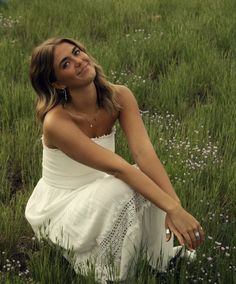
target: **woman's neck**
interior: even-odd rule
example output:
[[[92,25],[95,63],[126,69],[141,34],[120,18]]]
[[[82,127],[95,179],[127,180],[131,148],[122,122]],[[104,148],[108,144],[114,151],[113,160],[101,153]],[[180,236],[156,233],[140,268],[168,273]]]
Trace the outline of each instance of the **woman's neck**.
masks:
[[[66,104],[66,108],[70,109],[76,113],[85,113],[87,114],[96,112],[97,108],[97,93],[96,88],[94,83],[93,83],[89,85],[79,89],[80,90],[70,90],[70,101]]]

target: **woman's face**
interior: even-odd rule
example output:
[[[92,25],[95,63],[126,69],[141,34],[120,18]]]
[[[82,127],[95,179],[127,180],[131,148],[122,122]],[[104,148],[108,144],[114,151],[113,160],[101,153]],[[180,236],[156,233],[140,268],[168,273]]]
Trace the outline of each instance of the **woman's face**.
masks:
[[[61,89],[67,88],[70,90],[77,89],[81,87],[84,87],[89,84],[93,81],[96,75],[96,71],[94,65],[92,61],[86,53],[82,51],[76,46],[67,42],[63,42],[55,47],[54,56],[54,70],[57,81],[53,84],[55,84],[56,88]]]

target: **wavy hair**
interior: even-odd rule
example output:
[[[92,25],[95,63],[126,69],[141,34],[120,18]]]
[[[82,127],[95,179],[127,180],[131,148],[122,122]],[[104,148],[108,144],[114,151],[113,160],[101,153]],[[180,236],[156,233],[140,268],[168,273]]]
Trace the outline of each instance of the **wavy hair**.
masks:
[[[97,103],[99,108],[103,108],[109,112],[114,113],[120,109],[120,106],[117,100],[115,89],[111,83],[107,80],[102,68],[93,57],[89,54],[81,43],[72,39],[66,38],[50,38],[35,48],[32,53],[30,68],[30,79],[33,87],[37,94],[36,109],[36,116],[42,123],[47,112],[60,103],[64,105],[68,101],[65,101],[65,90],[62,90],[54,88],[52,83],[56,82],[56,78],[54,68],[54,55],[55,47],[60,44],[66,42],[75,45],[82,51],[86,53],[93,62],[96,72],[94,82],[97,92]],[[70,99],[68,90],[66,90],[68,99]]]

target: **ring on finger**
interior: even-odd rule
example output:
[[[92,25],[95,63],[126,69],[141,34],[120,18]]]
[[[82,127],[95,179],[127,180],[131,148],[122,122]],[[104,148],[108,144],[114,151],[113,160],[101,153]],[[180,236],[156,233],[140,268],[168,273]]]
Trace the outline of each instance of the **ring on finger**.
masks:
[[[170,231],[167,227],[166,232],[166,234],[169,235],[170,233]]]
[[[196,239],[200,239],[200,233],[198,231],[194,233],[194,234],[196,238]]]

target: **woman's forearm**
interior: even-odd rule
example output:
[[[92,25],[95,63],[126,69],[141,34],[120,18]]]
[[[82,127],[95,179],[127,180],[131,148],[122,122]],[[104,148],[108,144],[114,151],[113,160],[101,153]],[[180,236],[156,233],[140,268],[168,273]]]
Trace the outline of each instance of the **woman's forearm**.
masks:
[[[138,192],[158,207],[167,213],[169,218],[169,225],[171,224],[170,228],[177,237],[182,246],[183,245],[186,244],[189,249],[196,249],[199,244],[204,240],[204,233],[198,221],[190,214],[182,208],[181,204],[164,191],[151,179],[144,173],[140,170],[128,164],[123,166],[116,174],[115,176],[119,178],[129,185],[132,189]],[[196,232],[198,232],[199,237],[196,239]]]
[[[180,200],[177,195],[163,166],[161,162],[157,156],[155,152],[153,153],[154,152],[144,155],[138,159],[137,158],[136,162],[141,171],[143,172],[151,179],[164,191],[174,199],[178,202],[180,203]]]
[[[116,175],[116,177],[122,180],[126,183],[133,189],[138,192],[153,203],[158,207],[167,213],[169,213],[173,211],[180,206],[178,202],[168,194],[163,191],[157,184],[144,173],[135,167],[129,165]]]

